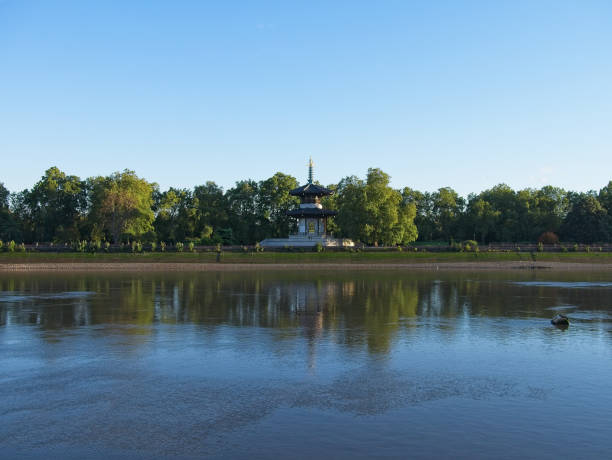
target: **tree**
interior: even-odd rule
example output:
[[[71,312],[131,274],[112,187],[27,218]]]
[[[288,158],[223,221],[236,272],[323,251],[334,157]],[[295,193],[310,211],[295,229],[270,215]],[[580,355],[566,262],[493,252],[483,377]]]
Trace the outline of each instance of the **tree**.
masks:
[[[257,200],[259,192],[259,187],[256,181],[250,180],[236,182],[235,188],[229,189],[226,193],[229,211],[229,224],[233,231],[233,237],[238,244],[251,244],[262,239],[261,225],[257,211]]]
[[[71,241],[80,239],[80,228],[82,213],[85,209],[86,199],[85,184],[77,176],[67,175],[56,167],[51,167],[45,172],[40,181],[35,184],[31,191],[24,191],[20,197],[22,209],[27,218],[31,220],[33,232],[31,238],[41,241]]]
[[[609,241],[611,236],[611,226],[610,217],[605,209],[593,194],[585,193],[575,194],[571,197],[571,209],[562,225],[562,238],[578,242],[587,243]]]
[[[154,207],[155,217],[154,226],[156,235],[160,240],[176,242],[185,240],[185,238],[194,236],[197,220],[197,200],[194,200],[191,190],[185,189],[179,189],[172,188],[162,193],[154,191]]]
[[[258,186],[257,212],[262,225],[262,229],[266,237],[286,237],[297,228],[295,219],[286,215],[287,211],[295,207],[299,202],[299,198],[290,195],[289,192],[299,186],[297,179],[289,175],[277,172],[270,178],[260,182]]]
[[[205,185],[196,186],[193,193],[194,203],[196,210],[195,221],[195,232],[202,238],[206,238],[207,227],[212,228],[215,234],[229,226],[229,205],[228,198],[221,187],[214,182],[208,180]]]
[[[489,235],[494,234],[496,223],[498,220],[500,215],[500,211],[496,211],[490,203],[475,195],[470,195],[467,211],[469,226],[471,226],[472,234],[473,239],[483,242],[483,243],[492,241]]]
[[[154,214],[152,209],[154,185],[138,177],[135,172],[126,169],[122,172],[117,172],[107,177],[98,177],[90,180],[91,190],[91,206],[89,218],[108,232],[114,243],[118,243],[125,237],[142,238],[146,234],[153,231]]]
[[[414,224],[414,218],[416,214],[416,206],[412,203],[402,203],[402,196],[399,191],[395,190],[389,186],[390,176],[379,169],[369,168],[365,182],[353,176],[343,179],[338,186],[336,201],[338,205],[339,214],[336,221],[343,236],[354,238],[369,244],[377,245],[381,243],[387,245],[392,245],[414,241],[418,233]]]
[[[458,232],[458,224],[466,202],[450,187],[439,188],[432,196],[433,200],[433,213],[436,233],[435,237],[448,241]]]
[[[608,215],[612,215],[612,181],[609,181],[609,183],[599,191],[598,199],[601,204],[607,211]]]
[[[402,191],[402,201],[404,204],[413,203],[416,209],[416,215],[414,219],[414,223],[418,229],[419,240],[426,241],[433,241],[436,226],[433,208],[434,207],[434,203],[433,195],[428,192],[423,193],[406,187]]]
[[[4,184],[0,182],[0,240],[12,240],[21,241],[21,232],[14,216],[9,207],[9,201],[10,195],[9,190],[5,188]]]

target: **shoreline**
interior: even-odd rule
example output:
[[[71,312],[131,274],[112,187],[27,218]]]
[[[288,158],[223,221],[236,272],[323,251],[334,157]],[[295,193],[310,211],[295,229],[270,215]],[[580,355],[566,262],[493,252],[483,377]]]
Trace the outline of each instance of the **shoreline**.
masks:
[[[0,263],[0,273],[19,272],[152,272],[170,271],[175,272],[215,272],[238,271],[261,271],[326,270],[330,271],[347,270],[355,271],[398,270],[423,270],[427,271],[446,270],[483,270],[487,271],[510,270],[582,271],[607,271],[612,270],[612,264],[607,263],[571,262],[543,261],[539,262],[527,261],[475,261],[473,262],[426,262],[404,263],[256,263],[229,263],[149,262],[145,263],[135,262],[55,262],[33,263]]]

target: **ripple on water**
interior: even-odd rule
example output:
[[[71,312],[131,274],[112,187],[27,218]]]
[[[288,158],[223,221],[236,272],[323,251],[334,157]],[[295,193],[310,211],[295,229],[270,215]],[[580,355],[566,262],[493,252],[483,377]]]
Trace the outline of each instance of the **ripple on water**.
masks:
[[[510,283],[512,284],[522,286],[554,287],[561,288],[605,288],[612,288],[612,282],[573,282],[551,281],[514,281]]]
[[[31,300],[52,299],[76,299],[85,298],[94,295],[96,292],[88,291],[71,291],[55,293],[41,294],[29,294],[18,291],[6,291],[0,294],[0,302],[19,302]]]

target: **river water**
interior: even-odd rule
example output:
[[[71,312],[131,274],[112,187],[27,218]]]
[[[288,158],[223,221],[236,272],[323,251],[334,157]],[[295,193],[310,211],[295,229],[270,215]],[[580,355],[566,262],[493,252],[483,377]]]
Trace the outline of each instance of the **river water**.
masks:
[[[304,458],[429,457],[476,458],[611,458],[612,452],[612,284],[609,273],[585,272],[577,273],[515,270],[511,272],[262,272],[234,273],[0,274],[0,458],[30,458]],[[567,331],[553,327],[549,318],[564,312],[572,321]]]

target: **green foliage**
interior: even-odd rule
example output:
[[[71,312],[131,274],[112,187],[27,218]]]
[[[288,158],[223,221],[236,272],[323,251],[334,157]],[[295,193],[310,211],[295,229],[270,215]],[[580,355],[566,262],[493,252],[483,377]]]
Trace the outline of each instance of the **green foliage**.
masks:
[[[461,245],[464,252],[479,252],[478,242],[474,240],[464,240]]]
[[[125,169],[122,173],[117,172],[107,177],[100,177],[89,180],[89,184],[91,191],[91,206],[89,219],[97,223],[101,223],[102,227],[110,234],[115,243],[120,242],[123,237],[140,237],[153,230],[154,213],[152,209],[154,185],[139,177],[132,171]]]
[[[0,252],[2,252],[4,244],[2,240],[0,240]]]
[[[18,193],[10,193],[0,182],[0,238],[4,241],[62,243],[90,240],[87,250],[96,252],[100,250],[90,242],[105,241],[118,243],[135,240],[148,244],[156,241],[179,242],[209,245],[250,245],[267,237],[285,237],[295,230],[296,220],[287,216],[286,211],[297,206],[298,199],[288,193],[299,184],[295,178],[279,172],[260,182],[250,180],[240,181],[227,191],[210,181],[191,189],[170,188],[162,193],[154,183],[150,183],[128,170],[105,177],[96,177],[83,180],[51,167],[32,188]],[[336,194],[321,198],[325,208],[339,210],[338,217],[329,219],[327,230],[338,237],[346,237],[371,245],[406,245],[416,241],[443,241],[455,250],[462,250],[453,241],[507,242],[536,241],[546,244],[558,244],[558,234],[565,240],[591,244],[612,241],[612,180],[598,192],[576,193],[550,186],[515,191],[503,183],[463,199],[451,187],[443,187],[433,192],[420,192],[406,187],[401,192],[391,187],[389,175],[379,169],[369,168],[366,178],[348,177],[328,186]],[[131,246],[122,246],[128,252]]]
[[[195,252],[195,245],[193,241],[190,241],[188,244],[189,251],[191,252]]]
[[[180,242],[177,242],[175,246],[176,246],[177,253],[178,252],[183,252],[184,248],[184,243]]]
[[[538,252],[543,252],[544,250],[544,246],[542,242],[540,242],[542,241],[538,242],[537,248]]]
[[[166,250],[166,243],[163,241],[161,241],[160,244],[160,248],[161,252],[165,252]]]
[[[336,201],[339,213],[336,219],[342,235],[372,245],[377,245],[381,243],[385,245],[408,244],[416,239],[418,234],[414,221],[416,210],[414,203],[403,201],[401,194],[389,186],[390,176],[379,169],[370,168],[368,172],[366,182],[353,176],[342,180],[338,186]]]
[[[22,242],[17,248],[19,252],[26,252],[26,248],[24,243]]]
[[[315,248],[316,252],[320,253],[324,251],[324,248],[321,243],[317,242]]]
[[[579,246],[578,244],[574,244],[573,246],[573,250],[574,252],[578,252],[579,250]]]
[[[107,254],[110,250],[110,242],[106,241],[104,244],[104,249],[106,253],[107,251]]]
[[[562,225],[562,238],[585,243],[590,243],[602,241],[609,241],[612,236],[612,223],[607,211],[593,194],[574,194],[571,199],[571,209]]]
[[[72,247],[75,252],[86,252],[87,248],[88,248],[88,244],[86,240],[77,240],[72,243]]]
[[[152,241],[150,245],[151,251],[151,252],[155,252],[157,248],[157,244],[154,240],[153,243]]]

